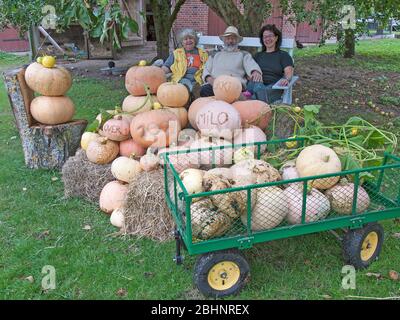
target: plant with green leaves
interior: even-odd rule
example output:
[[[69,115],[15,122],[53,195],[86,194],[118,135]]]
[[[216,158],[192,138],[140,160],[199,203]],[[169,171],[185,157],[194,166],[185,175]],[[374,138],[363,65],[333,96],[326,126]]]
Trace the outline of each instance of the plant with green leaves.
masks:
[[[43,10],[46,5],[50,5],[54,6],[57,18],[56,25],[58,31],[62,31],[66,29],[73,23],[77,23],[94,38],[99,38],[102,44],[105,41],[111,41],[115,48],[120,49],[122,40],[127,40],[129,32],[137,32],[139,28],[137,22],[129,14],[129,12],[123,10],[118,1],[112,0],[64,0],[60,1],[50,0],[21,0],[17,2],[13,0],[0,0],[0,28],[11,26],[18,28],[23,35],[30,28],[41,24],[47,13]]]
[[[360,117],[351,117],[343,125],[325,125],[318,121],[317,116],[321,107],[320,105],[307,105],[299,111],[296,107],[281,105],[273,107],[274,112],[273,125],[272,129],[275,133],[275,122],[278,113],[283,113],[293,120],[294,124],[293,138],[303,138],[305,142],[304,146],[298,146],[296,141],[288,141],[285,148],[271,150],[262,158],[276,167],[279,167],[288,160],[295,159],[302,149],[307,146],[318,144],[332,148],[340,158],[342,165],[342,170],[350,170],[381,165],[384,158],[384,152],[393,153],[397,148],[398,142],[395,134],[377,127]],[[364,178],[368,178],[368,174],[365,174]]]

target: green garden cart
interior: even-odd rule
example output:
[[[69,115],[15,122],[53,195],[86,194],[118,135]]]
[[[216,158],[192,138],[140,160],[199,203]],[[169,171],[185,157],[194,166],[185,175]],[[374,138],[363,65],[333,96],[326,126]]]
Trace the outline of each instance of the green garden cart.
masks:
[[[381,165],[336,173],[240,186],[235,185],[205,192],[190,194],[184,185],[173,159],[178,156],[210,159],[204,168],[230,167],[219,159],[223,153],[228,153],[243,147],[253,147],[255,158],[259,159],[264,155],[282,151],[292,154],[294,144],[301,148],[305,141],[301,137],[257,143],[175,151],[163,154],[166,201],[176,224],[175,234],[176,246],[175,262],[180,265],[183,261],[182,247],[191,255],[199,255],[194,268],[194,282],[201,293],[207,296],[220,297],[238,293],[249,279],[250,266],[240,251],[250,248],[258,243],[324,231],[330,231],[338,236],[337,230],[343,230],[342,243],[345,263],[360,269],[368,267],[380,254],[384,237],[384,230],[376,221],[400,217],[400,185],[398,181],[400,174],[400,158],[390,153],[382,155]],[[321,216],[310,214],[326,204],[311,201],[314,181],[348,179],[354,185],[350,197],[351,201],[346,213],[339,212],[331,205]],[[295,185],[301,194],[297,201],[297,219],[290,219],[281,214],[278,197],[288,197],[288,190],[292,190]],[[215,204],[208,207],[199,204],[211,203]],[[284,206],[285,200],[290,207],[288,198],[280,203]],[[315,192],[326,193],[326,189]],[[267,197],[259,198],[263,192]],[[226,208],[222,207],[225,200]]]

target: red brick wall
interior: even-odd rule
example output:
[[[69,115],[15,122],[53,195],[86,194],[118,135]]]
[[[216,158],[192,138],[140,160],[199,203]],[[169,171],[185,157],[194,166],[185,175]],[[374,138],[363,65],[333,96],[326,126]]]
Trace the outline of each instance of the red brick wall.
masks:
[[[180,11],[174,24],[174,30],[176,33],[180,30],[184,28],[191,28],[195,30],[204,34],[208,34],[208,14],[209,8],[203,3],[199,0],[187,0],[183,6],[182,6]]]
[[[19,34],[15,29],[7,29],[2,32],[0,32],[0,51],[13,52],[20,52],[29,51],[29,43],[28,41],[24,39],[20,39]]]
[[[209,16],[209,8],[199,0],[188,0],[182,7],[180,12],[174,25],[174,30],[178,31],[183,28],[188,27],[194,28],[197,31],[203,32],[203,34],[215,35],[220,33],[222,26],[225,25],[223,22],[219,23],[215,21],[215,15],[211,14]],[[318,42],[320,37],[321,31],[314,32],[302,23],[300,29],[295,25],[291,24],[287,17],[283,16],[281,11],[278,6],[280,0],[268,0],[273,4],[272,12],[270,17],[266,19],[265,24],[275,24],[282,32],[284,38],[295,38],[305,43],[310,42]],[[209,28],[209,22],[210,22],[212,26],[218,26],[217,30],[212,32]],[[209,21],[210,16],[214,21]]]

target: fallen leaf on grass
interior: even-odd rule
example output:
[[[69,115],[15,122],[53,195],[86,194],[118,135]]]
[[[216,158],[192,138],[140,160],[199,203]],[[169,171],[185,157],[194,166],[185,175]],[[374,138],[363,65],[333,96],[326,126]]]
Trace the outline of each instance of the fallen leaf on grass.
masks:
[[[52,182],[56,181],[60,179],[57,177],[52,177],[51,180],[52,181],[54,181]]]
[[[389,276],[391,280],[396,281],[400,280],[399,279],[399,273],[393,270],[390,270],[389,272]]]
[[[126,289],[122,288],[121,288],[119,289],[118,289],[116,293],[118,296],[125,297],[127,294],[128,293]]]
[[[26,191],[27,191],[27,187],[26,189],[25,187],[21,190]]]
[[[83,228],[83,230],[91,230],[91,226],[89,225],[85,225]]]
[[[394,233],[392,236],[395,238],[400,239],[400,233]]]
[[[37,236],[37,239],[43,239],[49,235],[50,233],[50,231],[48,230],[46,230],[44,231]]]
[[[323,298],[329,300],[327,299],[332,299],[332,296],[328,295],[322,295]]]
[[[375,277],[377,279],[381,279],[384,277],[379,273],[366,273],[366,276],[369,277]]]
[[[29,277],[25,277],[24,280],[26,280],[31,283],[35,282],[34,281],[34,280],[33,276],[27,276]]]

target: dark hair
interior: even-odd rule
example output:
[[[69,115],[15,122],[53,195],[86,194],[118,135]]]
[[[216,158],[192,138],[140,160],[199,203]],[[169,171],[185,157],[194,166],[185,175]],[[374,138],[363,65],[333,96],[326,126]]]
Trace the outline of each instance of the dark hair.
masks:
[[[260,31],[259,36],[262,47],[262,51],[266,51],[266,47],[263,40],[263,35],[265,31],[269,31],[273,32],[275,36],[278,36],[278,41],[277,39],[275,50],[279,50],[280,47],[282,42],[282,34],[280,30],[275,26],[275,24],[272,25],[270,24],[263,26]]]

